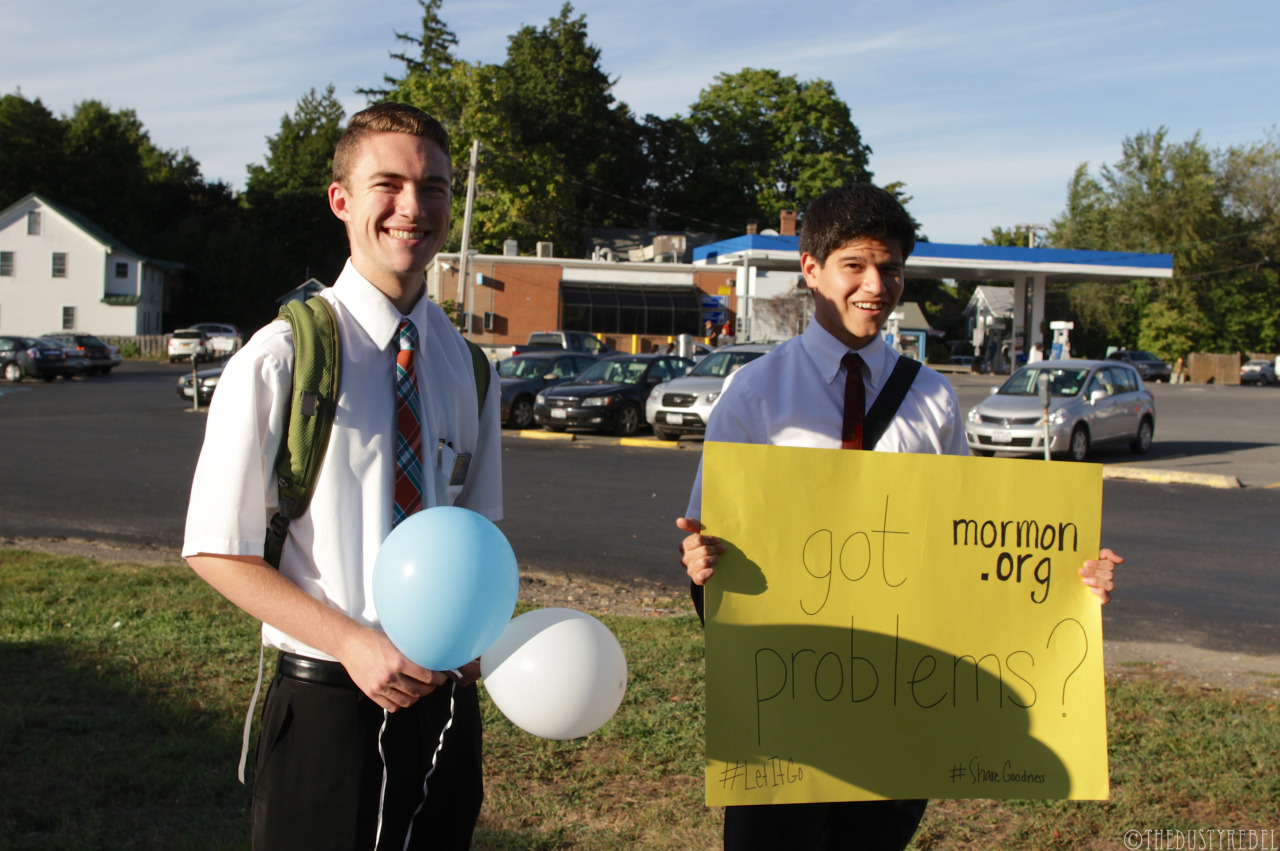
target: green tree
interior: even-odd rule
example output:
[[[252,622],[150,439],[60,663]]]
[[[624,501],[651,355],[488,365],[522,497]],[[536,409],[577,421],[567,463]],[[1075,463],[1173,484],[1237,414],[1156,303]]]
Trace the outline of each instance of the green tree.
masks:
[[[1175,279],[1156,283],[1136,282],[1129,285],[1080,285],[1068,293],[1073,312],[1096,331],[1102,327],[1114,335],[1109,344],[1140,345],[1170,360],[1187,355],[1191,349],[1220,343],[1212,338],[1222,327],[1212,297],[1188,283],[1215,264],[1215,241],[1224,228],[1223,204],[1210,152],[1197,136],[1182,144],[1169,144],[1165,127],[1124,140],[1121,159],[1114,165],[1103,165],[1097,179],[1089,175],[1087,165],[1079,166],[1069,187],[1067,209],[1053,224],[1049,239],[1057,247],[1175,254]]]
[[[451,68],[456,60],[452,50],[457,44],[457,37],[438,16],[442,0],[417,0],[423,12],[420,36],[394,30],[395,39],[413,47],[389,55],[405,65],[405,76],[399,78],[384,74],[385,88],[356,88],[357,93],[366,95],[373,101],[389,98],[414,75],[424,75],[429,76],[446,72]],[[413,50],[412,56],[408,51]]]
[[[589,43],[584,15],[575,17],[569,3],[543,27],[525,26],[509,38],[507,59],[501,66],[456,60],[446,69],[411,74],[391,96],[415,104],[440,119],[451,133],[455,198],[465,198],[468,152],[474,139],[481,145],[480,173],[470,245],[482,250],[497,250],[506,238],[515,238],[527,247],[535,240],[552,240],[561,255],[574,256],[582,244],[582,229],[595,225],[632,224],[645,220],[644,206],[634,202],[639,181],[635,123],[627,107],[612,98],[612,82],[599,66],[599,49]],[[463,204],[455,203],[451,249],[459,245]]]
[[[32,192],[38,192],[53,198],[60,198],[66,176],[63,154],[65,147],[65,127],[39,100],[29,101],[18,92],[0,97],[0,149],[5,152],[0,158],[0,209],[5,207]]]
[[[719,74],[712,85],[702,91],[686,120],[710,152],[711,171],[704,176],[722,203],[712,219],[742,222],[751,219],[774,222],[782,209],[801,209],[825,190],[846,182],[871,180],[868,164],[871,149],[864,144],[846,105],[836,94],[831,82],[820,79],[803,82],[774,70],[747,68],[735,74]]]
[[[343,130],[344,110],[329,84],[322,94],[313,89],[299,99],[292,114],[283,115],[278,133],[268,138],[264,165],[250,164],[243,201],[251,245],[244,246],[255,257],[252,265],[246,264],[237,275],[221,280],[219,299],[230,305],[240,304],[255,322],[272,318],[275,297],[313,277],[329,283],[337,277],[348,253],[344,227],[329,209],[326,192],[332,180],[332,159],[334,148]]]

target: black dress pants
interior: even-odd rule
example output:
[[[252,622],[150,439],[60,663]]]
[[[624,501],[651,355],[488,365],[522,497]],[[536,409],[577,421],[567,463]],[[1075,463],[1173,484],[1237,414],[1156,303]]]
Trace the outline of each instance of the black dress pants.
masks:
[[[908,845],[928,805],[926,800],[894,800],[828,803],[733,806],[725,808],[724,851],[776,851],[781,848],[790,851],[900,851]]]
[[[252,812],[253,851],[285,851],[292,849],[347,851],[370,851],[375,848],[383,777],[383,759],[379,753],[379,731],[384,721],[384,711],[354,686],[330,685],[284,677],[276,673],[266,697],[256,757]],[[476,686],[444,685],[410,707],[390,714],[381,741],[386,760],[387,786],[381,809],[382,826],[378,849],[402,850],[414,811],[423,803],[423,783],[442,728],[448,719],[451,691],[455,702],[453,723],[445,737],[422,810],[413,821],[411,849],[468,849],[483,797],[481,766],[481,729]]]

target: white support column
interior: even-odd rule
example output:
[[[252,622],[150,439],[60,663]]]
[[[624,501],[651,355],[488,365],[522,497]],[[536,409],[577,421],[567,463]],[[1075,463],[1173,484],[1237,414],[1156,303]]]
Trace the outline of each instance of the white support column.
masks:
[[[1033,363],[1045,359],[1046,355],[1044,347],[1044,315],[1046,278],[1044,274],[1034,275],[1031,323],[1028,332],[1028,363]]]
[[[1011,342],[1008,366],[1010,374],[1016,371],[1018,363],[1018,355],[1026,350],[1026,332],[1025,323],[1027,300],[1027,278],[1020,276],[1014,280],[1014,300],[1011,335]]]

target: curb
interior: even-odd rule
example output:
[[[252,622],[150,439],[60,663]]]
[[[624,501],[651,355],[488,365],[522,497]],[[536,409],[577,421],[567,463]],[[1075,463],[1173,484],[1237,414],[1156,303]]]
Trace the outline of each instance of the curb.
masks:
[[[651,439],[645,438],[619,438],[616,442],[617,445],[633,447],[648,448],[671,449],[680,449],[679,441],[660,441],[655,438]]]
[[[546,440],[571,441],[575,440],[575,435],[567,432],[552,432],[544,430],[525,429],[518,432],[518,436],[524,438]]]
[[[1236,476],[1192,472],[1173,470],[1158,470],[1150,468],[1119,466],[1104,466],[1103,473],[1104,479],[1119,479],[1152,482],[1156,483],[1191,484],[1223,489],[1240,488],[1244,487]]]

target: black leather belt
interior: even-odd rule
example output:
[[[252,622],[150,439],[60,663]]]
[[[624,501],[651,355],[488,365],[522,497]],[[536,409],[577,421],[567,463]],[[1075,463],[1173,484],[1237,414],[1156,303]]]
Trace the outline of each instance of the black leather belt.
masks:
[[[314,659],[283,651],[279,654],[277,671],[281,676],[302,681],[325,685],[345,687],[355,689],[355,684],[344,667],[338,662]]]

